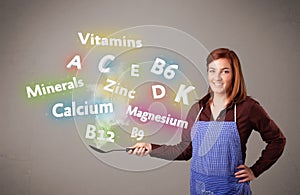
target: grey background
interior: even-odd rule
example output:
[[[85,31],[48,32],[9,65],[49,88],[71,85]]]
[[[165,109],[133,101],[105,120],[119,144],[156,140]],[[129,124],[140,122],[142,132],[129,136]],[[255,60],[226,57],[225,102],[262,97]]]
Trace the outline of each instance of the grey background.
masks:
[[[210,50],[219,47],[229,47],[237,52],[241,60],[249,95],[257,99],[281,128],[287,138],[287,146],[281,159],[268,171],[251,183],[253,194],[299,194],[299,170],[300,166],[299,139],[299,46],[300,18],[298,1],[232,1],[157,1],[136,0],[132,1],[113,1],[109,0],[95,1],[69,1],[1,0],[0,5],[0,63],[1,71],[0,84],[1,88],[0,169],[0,194],[28,194],[32,195],[71,194],[189,194],[189,162],[173,162],[161,168],[145,172],[129,172],[113,168],[103,163],[87,150],[78,135],[73,120],[57,121],[47,116],[46,112],[49,108],[49,101],[43,101],[32,103],[25,98],[25,87],[28,83],[50,78],[63,78],[66,74],[65,64],[68,57],[79,51],[75,33],[81,30],[90,31],[97,29],[101,32],[107,29],[111,32],[134,26],[149,24],[164,25],[180,29],[200,40]],[[253,133],[248,144],[247,164],[251,165],[258,157],[263,144],[258,134]]]

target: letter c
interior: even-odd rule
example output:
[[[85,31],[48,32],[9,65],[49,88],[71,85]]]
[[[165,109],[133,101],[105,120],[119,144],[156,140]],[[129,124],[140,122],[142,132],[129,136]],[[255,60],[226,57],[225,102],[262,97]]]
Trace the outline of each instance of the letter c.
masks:
[[[108,73],[110,70],[110,68],[104,68],[104,66],[110,61],[112,61],[116,58],[112,55],[107,55],[105,56],[99,61],[98,68],[101,73]]]
[[[56,117],[58,118],[63,117],[63,113],[59,113],[61,114],[57,113],[57,108],[62,107],[63,107],[63,104],[62,103],[58,103],[54,105],[52,109],[52,114]]]
[[[135,92],[136,91],[132,90],[128,92],[128,96],[130,99],[134,99],[135,98],[133,94],[135,94]]]

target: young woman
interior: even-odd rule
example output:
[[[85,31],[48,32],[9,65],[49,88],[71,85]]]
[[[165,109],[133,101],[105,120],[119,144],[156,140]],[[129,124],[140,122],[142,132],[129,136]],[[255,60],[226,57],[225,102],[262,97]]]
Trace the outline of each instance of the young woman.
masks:
[[[207,58],[207,70],[209,86],[209,93],[192,106],[188,114],[187,119],[189,126],[187,130],[183,130],[181,143],[174,145],[161,145],[145,143],[138,143],[132,147],[136,149],[131,153],[141,156],[150,154],[151,156],[170,160],[189,160],[192,156],[191,167],[191,177],[190,188],[191,194],[237,194],[246,195],[251,193],[249,182],[257,177],[272,166],[276,162],[283,152],[286,141],[284,136],[278,127],[259,104],[259,103],[247,95],[240,63],[237,55],[231,50],[224,48],[220,48],[211,52]],[[250,168],[244,164],[246,155],[246,143],[253,129],[259,132],[262,138],[267,144],[266,148],[262,152],[260,157]]]

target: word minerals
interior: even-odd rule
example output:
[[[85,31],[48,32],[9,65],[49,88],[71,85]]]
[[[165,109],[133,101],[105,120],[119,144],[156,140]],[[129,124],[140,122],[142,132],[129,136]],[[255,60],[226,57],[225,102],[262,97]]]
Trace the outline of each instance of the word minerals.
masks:
[[[27,98],[35,97],[40,96],[56,93],[64,91],[82,87],[84,86],[84,83],[82,79],[78,79],[78,81],[76,77],[74,77],[73,76],[72,81],[67,81],[62,83],[58,83],[53,85],[49,85],[45,86],[45,84],[36,84],[33,88],[29,86],[26,86]]]
[[[52,115],[58,118],[64,117],[79,116],[91,115],[102,114],[113,113],[113,104],[111,103],[90,104],[89,105],[87,101],[84,102],[84,105],[77,105],[76,102],[72,101],[71,106],[66,106],[62,103],[56,103],[52,108]]]

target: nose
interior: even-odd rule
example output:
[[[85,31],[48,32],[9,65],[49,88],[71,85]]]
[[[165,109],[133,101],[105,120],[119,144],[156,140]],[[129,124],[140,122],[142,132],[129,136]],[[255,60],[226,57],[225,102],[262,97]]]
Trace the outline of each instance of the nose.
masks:
[[[221,75],[221,73],[217,73],[216,75],[215,73],[215,78],[213,78],[217,81],[218,81],[222,80]]]

